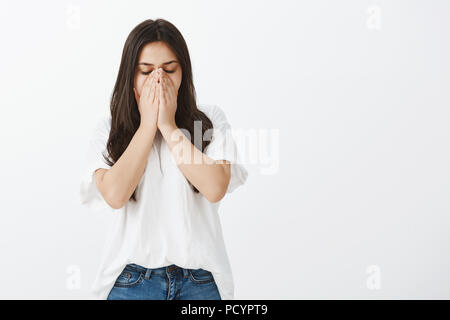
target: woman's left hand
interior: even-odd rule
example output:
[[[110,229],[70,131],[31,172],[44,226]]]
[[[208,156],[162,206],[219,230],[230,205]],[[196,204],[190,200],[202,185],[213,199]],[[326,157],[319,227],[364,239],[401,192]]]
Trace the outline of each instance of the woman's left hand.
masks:
[[[165,127],[172,127],[176,126],[175,117],[177,106],[177,102],[178,90],[176,90],[175,86],[170,77],[166,75],[164,71],[161,71],[159,87],[160,93],[159,111],[158,116],[158,121],[157,125],[160,130]]]

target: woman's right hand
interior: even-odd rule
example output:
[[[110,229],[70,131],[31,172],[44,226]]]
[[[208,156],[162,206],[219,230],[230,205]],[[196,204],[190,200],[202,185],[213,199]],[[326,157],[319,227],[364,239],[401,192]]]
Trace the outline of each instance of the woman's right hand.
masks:
[[[156,69],[150,73],[144,83],[140,95],[139,95],[137,91],[135,87],[134,89],[135,97],[138,105],[138,109],[140,113],[141,125],[149,125],[156,126],[158,117],[159,105],[159,93],[158,82],[161,73],[160,69]]]

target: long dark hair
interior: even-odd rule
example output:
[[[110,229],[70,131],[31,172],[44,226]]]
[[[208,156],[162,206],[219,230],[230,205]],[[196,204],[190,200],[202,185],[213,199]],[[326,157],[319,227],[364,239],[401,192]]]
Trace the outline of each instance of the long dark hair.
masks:
[[[191,141],[197,148],[203,152],[210,142],[208,139],[194,139],[194,121],[201,121],[202,129],[202,138],[206,130],[214,128],[212,122],[202,111],[197,108],[196,99],[196,94],[193,82],[192,69],[189,52],[185,41],[178,29],[171,23],[163,19],[152,20],[148,19],[136,26],[127,37],[123,50],[119,71],[113,91],[110,104],[111,120],[111,128],[106,148],[110,159],[104,158],[111,166],[117,161],[126,149],[140,124],[140,115],[133,89],[139,54],[144,45],[151,42],[163,41],[172,49],[178,60],[182,69],[182,79],[177,98],[177,108],[175,116],[176,125],[189,131]],[[136,201],[136,188],[130,199]],[[189,182],[195,193],[200,192]]]

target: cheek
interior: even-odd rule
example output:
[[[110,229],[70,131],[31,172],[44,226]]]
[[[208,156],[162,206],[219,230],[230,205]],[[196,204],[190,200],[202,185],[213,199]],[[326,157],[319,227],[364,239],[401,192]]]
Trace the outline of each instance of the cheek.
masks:
[[[177,93],[181,84],[181,75],[171,75],[170,77],[173,83],[175,88],[177,91]]]
[[[142,87],[146,79],[146,76],[142,75],[138,75],[135,79],[135,83],[134,85],[137,90],[139,95],[141,95]]]

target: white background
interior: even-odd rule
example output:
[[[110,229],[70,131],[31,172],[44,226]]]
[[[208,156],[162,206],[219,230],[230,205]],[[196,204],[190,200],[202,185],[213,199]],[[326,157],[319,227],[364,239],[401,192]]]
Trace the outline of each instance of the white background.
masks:
[[[109,111],[109,100],[118,70],[124,41],[133,27],[145,19],[164,18],[174,23],[184,36],[190,50],[198,102],[221,105],[234,129],[279,129],[279,144],[271,152],[280,161],[274,174],[262,174],[265,163],[247,163],[249,177],[246,184],[224,198],[219,210],[229,257],[233,269],[236,299],[309,299],[450,298],[450,185],[450,45],[450,3],[446,1],[364,1],[360,0],[260,1],[2,1],[0,7],[0,75],[1,105],[0,130],[1,145],[0,188],[2,210],[0,226],[0,298],[87,299],[99,260],[109,219],[109,213],[92,213],[80,205],[79,188],[88,138],[96,121]]]

